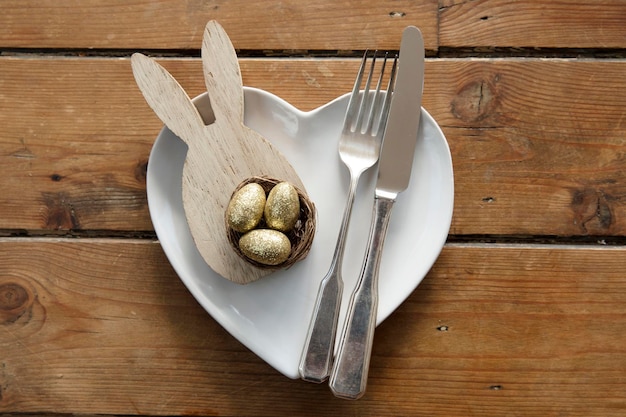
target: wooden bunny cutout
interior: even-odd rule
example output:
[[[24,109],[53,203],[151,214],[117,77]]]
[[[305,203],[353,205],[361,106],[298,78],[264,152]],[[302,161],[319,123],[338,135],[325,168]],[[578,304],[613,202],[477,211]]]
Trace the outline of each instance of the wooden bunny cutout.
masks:
[[[224,214],[233,191],[245,179],[256,176],[267,176],[290,182],[304,193],[304,187],[298,175],[282,154],[260,135],[243,124],[243,91],[240,70],[235,50],[223,28],[216,21],[210,21],[205,28],[202,50],[202,58],[205,81],[215,120],[212,124],[205,125],[199,112],[178,82],[160,65],[150,58],[138,53],[133,55],[131,61],[135,79],[147,102],[157,115],[171,131],[185,142],[188,147],[182,178],[183,205],[190,230],[197,248],[208,265],[219,274],[232,281],[241,284],[252,282],[271,272],[252,265],[237,255],[228,242],[225,227]]]

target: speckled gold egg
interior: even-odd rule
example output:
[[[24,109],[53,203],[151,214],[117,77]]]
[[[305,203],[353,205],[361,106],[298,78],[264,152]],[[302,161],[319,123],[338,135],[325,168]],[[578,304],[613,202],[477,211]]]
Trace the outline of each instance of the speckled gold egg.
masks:
[[[268,227],[284,232],[290,231],[294,226],[298,219],[300,212],[300,206],[299,197],[296,189],[289,182],[280,182],[273,187],[268,194],[264,212],[265,220]]]
[[[270,229],[255,229],[243,235],[239,241],[239,247],[242,253],[250,259],[265,265],[278,265],[286,261],[291,252],[291,244],[287,236],[283,233],[279,231]]]
[[[227,220],[229,227],[238,232],[243,233],[247,232],[255,228],[259,223],[263,215],[266,202],[266,197],[265,192],[262,186],[256,183],[251,183],[244,186],[236,192],[232,197],[227,208]]]

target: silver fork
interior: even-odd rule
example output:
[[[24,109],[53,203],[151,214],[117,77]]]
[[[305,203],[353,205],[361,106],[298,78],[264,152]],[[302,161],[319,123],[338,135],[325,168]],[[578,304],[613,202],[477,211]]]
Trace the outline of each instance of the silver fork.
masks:
[[[386,91],[381,90],[385,68],[389,53],[385,53],[375,91],[371,94],[370,89],[376,62],[377,50],[372,58],[363,93],[360,89],[368,58],[368,52],[365,51],[349,102],[339,143],[339,156],[350,172],[350,185],[346,204],[336,245],[330,268],[320,285],[313,314],[301,358],[299,369],[302,379],[312,382],[321,383],[327,378],[330,372],[343,287],[341,271],[346,238],[354,199],[361,174],[375,164],[379,157],[382,139],[387,121],[397,65],[397,55],[394,60]]]

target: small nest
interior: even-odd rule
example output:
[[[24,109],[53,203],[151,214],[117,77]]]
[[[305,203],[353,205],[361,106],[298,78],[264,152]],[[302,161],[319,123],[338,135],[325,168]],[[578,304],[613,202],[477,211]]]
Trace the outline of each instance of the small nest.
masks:
[[[225,214],[225,224],[228,241],[235,252],[243,259],[249,263],[261,269],[270,270],[286,269],[307,256],[310,250],[315,232],[316,226],[316,217],[315,206],[301,190],[294,186],[299,196],[300,208],[300,215],[293,229],[285,234],[289,239],[291,243],[291,252],[287,260],[280,264],[276,265],[268,265],[257,262],[245,256],[241,251],[239,247],[239,239],[245,234],[236,231],[229,227],[227,219]],[[257,183],[262,186],[267,196],[272,187],[283,181],[272,178],[266,177],[252,177],[245,180],[236,187],[231,196],[244,186],[250,183]],[[255,228],[260,229],[267,228],[265,221],[262,217],[259,225]]]

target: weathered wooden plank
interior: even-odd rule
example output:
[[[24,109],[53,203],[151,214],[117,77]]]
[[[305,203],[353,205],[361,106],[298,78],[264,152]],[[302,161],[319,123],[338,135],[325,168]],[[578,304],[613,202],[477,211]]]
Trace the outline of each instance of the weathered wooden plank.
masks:
[[[77,7],[69,7],[54,0],[35,1],[3,0],[3,12],[0,16],[0,47],[16,48],[195,49],[200,49],[204,27],[209,20],[218,20],[226,29],[236,48],[250,50],[331,50],[398,49],[401,30],[408,25],[416,25],[423,31],[426,49],[437,50],[438,0],[390,0],[380,1],[328,0],[313,2],[303,2],[296,0],[283,1],[270,4],[245,0],[213,1],[186,0],[182,1],[132,1],[116,0],[110,1],[86,0],[75,2]]]
[[[626,234],[624,158],[626,129],[625,60],[455,59],[435,59],[427,61],[424,106],[441,125],[452,149],[456,183],[455,212],[451,232],[455,234],[511,234],[570,236],[579,235],[622,236]],[[152,230],[146,203],[144,177],[149,150],[162,124],[148,107],[133,81],[128,59],[45,58],[0,57],[0,123],[4,128],[0,141],[0,176],[3,180],[3,192],[0,198],[0,229],[53,230]],[[244,84],[268,90],[308,111],[350,90],[358,59],[242,59],[241,64]],[[161,60],[193,97],[204,90],[199,59],[167,59]]]
[[[0,228],[60,230],[79,229],[100,229],[151,230],[145,194],[145,172],[151,143],[141,133],[141,127],[134,129],[137,102],[129,98],[137,87],[133,83],[128,59],[121,65],[110,61],[69,59],[5,59],[0,66],[0,109],[0,122],[4,128],[0,145],[3,177],[3,192],[0,198],[3,213]]]
[[[362,400],[353,403],[332,398],[326,386],[293,381],[278,374],[230,336],[200,308],[170,268],[157,242],[126,240],[28,239],[0,238],[0,413],[29,413],[34,412],[175,415],[357,415],[370,416],[415,415],[443,416],[458,415],[498,415],[611,417],[626,412],[626,276],[626,251],[620,247],[461,245],[448,245],[423,283],[377,331],[368,392]]]
[[[602,235],[623,236],[626,231],[623,201],[626,189],[623,174],[626,103],[626,80],[620,75],[626,68],[624,60],[608,61],[504,59],[467,61],[455,60],[439,62],[433,75],[427,78],[425,105],[435,116],[450,141],[456,173],[455,177],[458,200],[452,233],[518,234],[571,236],[576,235]]]
[[[475,48],[496,47],[557,48],[626,48],[626,4],[621,0],[604,0],[600,2],[591,2],[583,0],[556,0],[548,2],[533,0],[514,1],[495,0],[462,1],[452,0],[441,0],[440,17],[440,47],[470,47]]]

